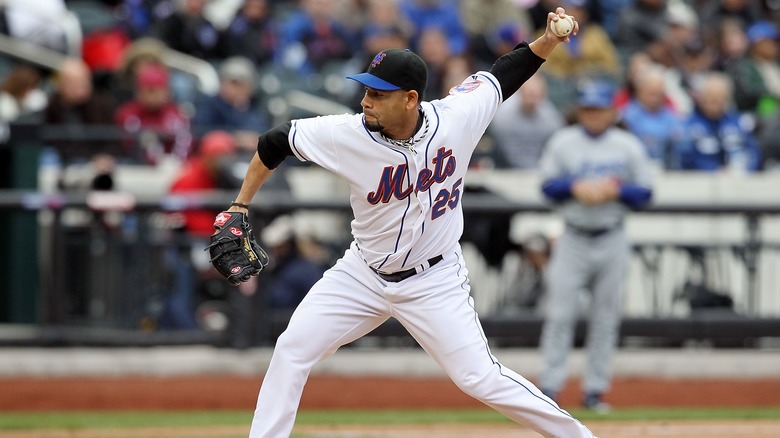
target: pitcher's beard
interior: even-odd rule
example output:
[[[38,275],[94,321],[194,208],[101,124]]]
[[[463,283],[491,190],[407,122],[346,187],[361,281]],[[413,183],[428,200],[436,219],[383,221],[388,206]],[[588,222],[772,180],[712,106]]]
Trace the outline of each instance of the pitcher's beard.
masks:
[[[377,122],[373,122],[373,123],[369,122],[364,118],[365,125],[368,130],[372,132],[380,132],[384,130],[385,128],[383,125]]]

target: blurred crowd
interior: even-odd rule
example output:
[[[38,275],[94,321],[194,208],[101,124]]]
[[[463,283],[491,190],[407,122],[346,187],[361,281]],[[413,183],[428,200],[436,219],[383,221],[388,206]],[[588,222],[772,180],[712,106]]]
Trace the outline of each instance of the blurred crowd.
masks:
[[[0,122],[26,121],[47,126],[45,163],[88,165],[95,177],[77,182],[88,189],[111,190],[113,168],[124,163],[156,166],[165,160],[176,162],[179,171],[169,193],[236,187],[244,173],[235,169],[255,151],[258,134],[295,115],[281,97],[284,91],[301,90],[359,113],[363,90],[343,76],[364,70],[375,53],[389,47],[409,47],[421,55],[430,71],[425,100],[441,98],[475,70],[489,69],[495,59],[522,41],[531,41],[544,30],[547,12],[562,6],[579,21],[580,31],[568,44],[560,45],[533,78],[501,106],[470,163],[473,168],[535,170],[548,138],[561,127],[574,122],[573,113],[577,84],[595,78],[612,82],[619,89],[614,102],[620,123],[639,137],[660,171],[753,172],[780,171],[780,0],[35,0],[5,0],[0,7],[0,35],[35,45],[60,59],[55,66],[0,54]],[[201,240],[211,233],[211,212],[195,212],[180,219],[182,229]],[[208,89],[192,67],[192,60],[206,63],[218,74],[218,84]],[[318,267],[305,266],[292,271],[291,279],[316,278]],[[286,160],[275,187],[289,191],[283,177]],[[112,128],[122,135],[103,135],[103,128]],[[63,176],[60,189],[76,184]],[[55,133],[78,133],[78,140]],[[312,251],[287,250],[297,256]],[[318,266],[328,263],[320,253]]]
[[[258,134],[280,121],[279,102],[269,98],[281,88],[305,90],[358,111],[362,90],[342,79],[344,74],[360,71],[377,51],[387,47],[410,47],[422,56],[431,70],[425,99],[441,98],[472,71],[488,68],[497,57],[543,30],[547,12],[561,5],[580,22],[580,33],[552,55],[542,67],[541,74],[503,105],[472,163],[475,167],[534,169],[548,135],[571,120],[571,105],[578,81],[595,77],[612,80],[621,90],[616,100],[622,124],[639,136],[661,169],[753,172],[780,168],[780,67],[778,63],[780,2],[773,0],[181,0],[11,0],[3,3],[0,32],[65,55],[65,60],[53,70],[16,60],[1,63],[0,119],[7,121],[33,117],[45,124],[117,125],[129,134],[120,148],[89,146],[125,161],[154,165],[168,155],[182,161],[195,154],[200,137],[211,130],[224,130],[235,136],[239,149],[252,151]],[[172,50],[209,63],[219,74],[219,90],[205,92],[192,73],[177,69]],[[68,10],[75,19],[80,46],[73,48],[73,23],[61,18]]]

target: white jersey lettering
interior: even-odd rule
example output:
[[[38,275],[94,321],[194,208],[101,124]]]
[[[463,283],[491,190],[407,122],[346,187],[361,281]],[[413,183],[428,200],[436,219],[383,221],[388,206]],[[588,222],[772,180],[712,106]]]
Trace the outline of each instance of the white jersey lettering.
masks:
[[[374,268],[394,272],[420,264],[457,244],[463,229],[461,198],[468,163],[478,138],[482,136],[501,101],[501,94],[491,73],[481,72],[466,78],[461,89],[455,90],[444,99],[421,103],[420,107],[431,124],[426,135],[419,131],[414,138],[421,138],[414,151],[393,145],[364,126],[362,114],[326,116],[293,121],[289,137],[294,155],[304,161],[312,161],[344,178],[350,187],[354,219],[351,224],[353,235],[367,263]]]

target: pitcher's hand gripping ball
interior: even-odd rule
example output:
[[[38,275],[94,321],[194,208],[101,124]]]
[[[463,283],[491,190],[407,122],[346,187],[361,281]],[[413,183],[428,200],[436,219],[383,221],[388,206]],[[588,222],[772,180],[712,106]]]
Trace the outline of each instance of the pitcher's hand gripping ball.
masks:
[[[251,276],[258,275],[269,262],[269,258],[266,252],[256,243],[251,226],[244,213],[223,211],[217,215],[214,223],[215,233],[210,236],[210,243],[207,248],[211,257],[210,261],[219,273],[227,279],[230,284],[235,285],[249,280]]]
[[[566,14],[565,18],[559,18],[559,20],[551,22],[550,27],[553,33],[554,34],[559,37],[566,37],[573,31],[574,27],[574,18]]]

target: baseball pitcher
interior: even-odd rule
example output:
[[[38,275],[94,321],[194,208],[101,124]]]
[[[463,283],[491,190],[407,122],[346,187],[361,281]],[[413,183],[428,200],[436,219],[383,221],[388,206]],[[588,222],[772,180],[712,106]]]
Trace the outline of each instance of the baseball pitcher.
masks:
[[[354,216],[350,229],[354,239],[344,256],[315,284],[296,309],[286,330],[278,339],[258,397],[249,437],[288,437],[292,431],[302,392],[312,367],[342,346],[360,338],[394,316],[463,391],[512,419],[548,437],[593,437],[592,433],[522,376],[503,366],[491,352],[471,299],[468,274],[458,241],[463,231],[462,197],[467,166],[476,145],[502,101],[514,93],[534,73],[557,45],[570,39],[553,35],[549,25],[566,17],[563,7],[548,15],[546,32],[531,43],[522,43],[496,61],[490,70],[473,73],[441,100],[422,102],[428,71],[421,57],[406,49],[389,49],[377,53],[366,72],[347,77],[365,86],[362,114],[338,115],[294,120],[263,133],[235,203],[219,217],[214,239],[226,250],[211,249],[214,262],[231,281],[242,281],[260,272],[266,260],[262,250],[249,243],[228,244],[234,237],[230,229],[244,236],[250,234],[236,221],[231,228],[228,217],[246,215],[253,196],[272,172],[287,156],[314,163],[344,178],[350,187],[350,201]]]

